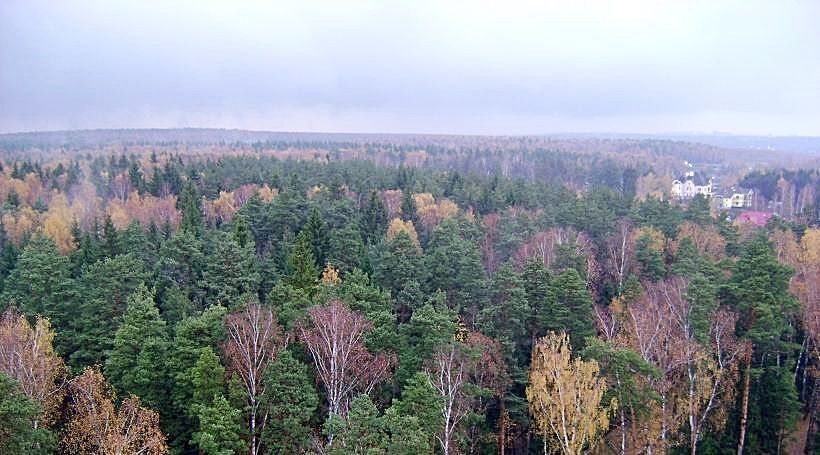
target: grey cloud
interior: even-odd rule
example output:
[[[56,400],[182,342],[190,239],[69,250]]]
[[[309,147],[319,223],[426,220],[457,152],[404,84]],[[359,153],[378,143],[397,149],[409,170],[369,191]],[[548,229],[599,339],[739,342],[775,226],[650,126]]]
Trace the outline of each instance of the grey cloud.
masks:
[[[820,34],[817,30],[820,8],[815,2],[696,1],[688,2],[623,1],[586,3],[585,9],[568,2],[319,2],[289,3],[175,2],[31,2],[11,0],[0,5],[0,131],[65,128],[214,126],[299,130],[506,133],[634,129],[638,132],[688,130],[820,134]]]

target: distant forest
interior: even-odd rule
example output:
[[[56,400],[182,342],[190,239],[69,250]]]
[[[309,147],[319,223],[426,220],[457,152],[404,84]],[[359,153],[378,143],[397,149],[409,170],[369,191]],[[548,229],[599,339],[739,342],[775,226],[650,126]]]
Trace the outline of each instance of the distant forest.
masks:
[[[818,221],[820,172],[811,154],[738,151],[702,144],[654,139],[295,134],[215,130],[101,130],[92,132],[0,134],[0,453],[121,454],[460,454],[817,453],[820,443],[820,232]],[[667,197],[672,178],[688,167],[684,161],[718,168],[723,181],[754,189],[767,202],[791,207],[764,225],[734,222],[702,196],[680,203]]]

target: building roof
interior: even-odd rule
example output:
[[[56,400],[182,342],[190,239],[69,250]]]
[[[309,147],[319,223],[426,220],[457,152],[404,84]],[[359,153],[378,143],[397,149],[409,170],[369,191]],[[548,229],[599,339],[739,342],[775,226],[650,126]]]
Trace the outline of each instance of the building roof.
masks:
[[[694,172],[692,176],[682,175],[676,178],[681,182],[685,182],[689,180],[693,180],[694,185],[700,186],[704,186],[709,184],[709,178],[704,174],[700,172]]]
[[[736,223],[741,224],[746,223],[750,223],[757,226],[764,226],[772,216],[772,213],[756,211],[743,211],[736,219]]]

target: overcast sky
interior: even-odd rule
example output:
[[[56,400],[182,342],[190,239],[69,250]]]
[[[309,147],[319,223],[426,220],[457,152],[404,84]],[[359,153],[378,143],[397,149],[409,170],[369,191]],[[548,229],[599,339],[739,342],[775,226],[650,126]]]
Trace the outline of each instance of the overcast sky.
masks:
[[[0,5],[0,131],[136,127],[216,127],[297,131],[522,134],[561,132],[713,132],[820,135],[820,1],[767,0],[525,1],[448,1],[444,0],[291,2],[189,1],[65,1],[1,0]]]

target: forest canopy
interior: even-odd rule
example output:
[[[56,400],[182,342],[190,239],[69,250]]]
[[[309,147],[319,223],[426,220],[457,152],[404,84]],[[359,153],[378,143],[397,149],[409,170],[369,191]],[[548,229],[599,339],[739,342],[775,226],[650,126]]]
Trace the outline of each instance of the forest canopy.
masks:
[[[664,141],[494,139],[477,145],[464,138],[314,138],[300,142],[286,137],[197,143],[136,139],[39,141],[5,136],[0,160],[0,453],[122,453],[126,454],[401,453],[775,453],[817,450],[820,391],[820,232],[817,221],[818,169],[764,168],[737,178],[775,204],[799,201],[788,214],[760,226],[733,222],[702,197],[681,203],[658,192],[684,159],[732,162],[721,148]]]

